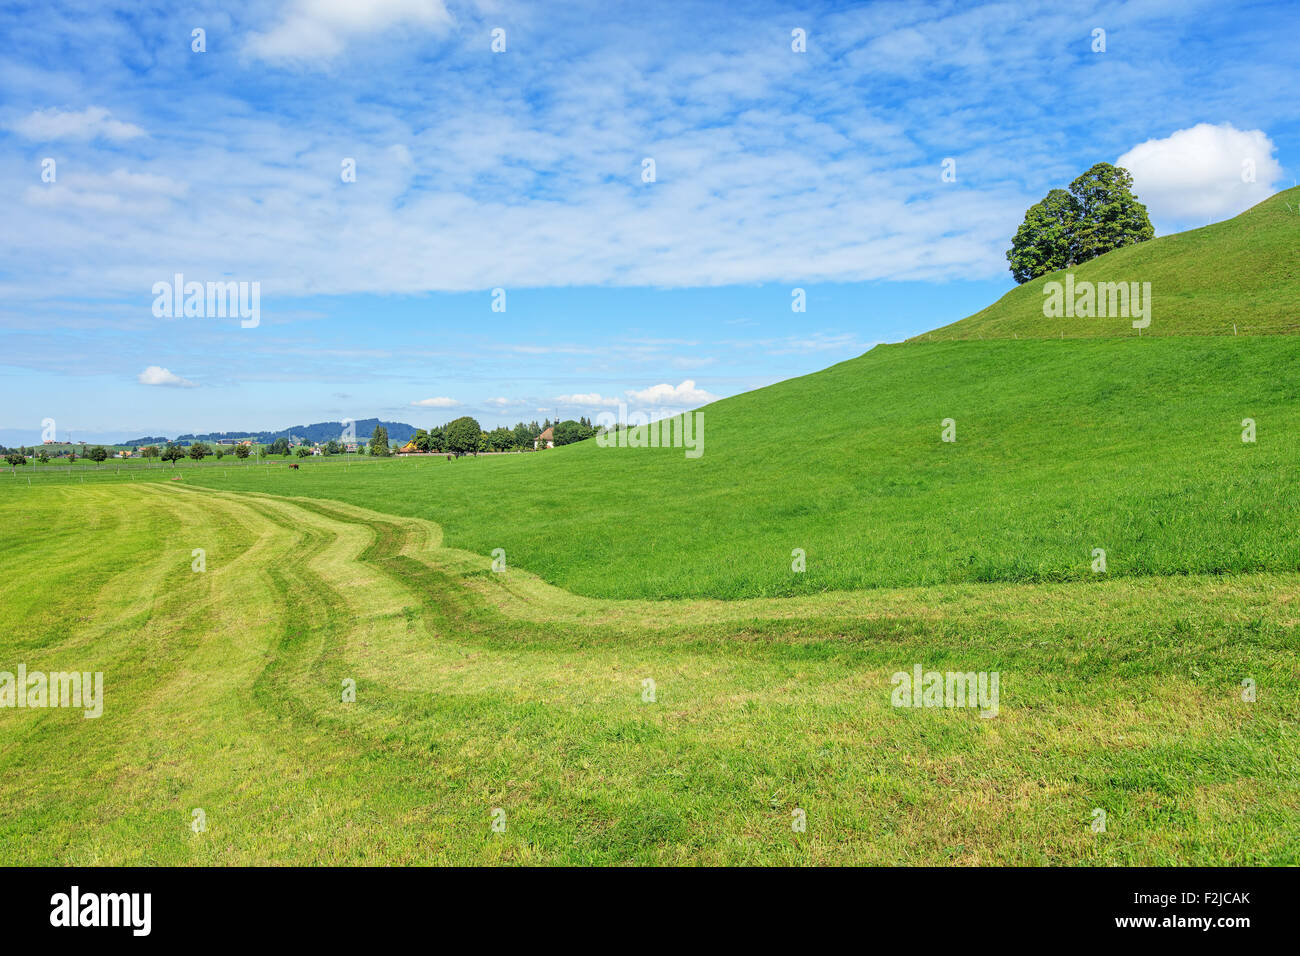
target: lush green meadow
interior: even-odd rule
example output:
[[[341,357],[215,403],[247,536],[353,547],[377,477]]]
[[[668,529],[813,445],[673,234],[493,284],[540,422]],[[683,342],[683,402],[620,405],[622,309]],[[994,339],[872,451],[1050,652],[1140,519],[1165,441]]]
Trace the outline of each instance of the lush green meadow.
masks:
[[[339,504],[153,483],[104,482],[0,489],[0,668],[102,670],[103,717],[62,709],[0,711],[0,853],[7,863],[105,864],[326,863],[1300,863],[1300,755],[1296,621],[1300,574],[1020,584],[972,584],[747,601],[614,602],[574,597],[515,567],[493,574],[485,557],[444,547],[438,527]],[[984,720],[972,709],[891,707],[891,673],[926,668],[1000,672],[999,714]],[[356,681],[356,702],[341,702],[343,680]],[[1258,700],[1242,701],[1244,678],[1257,682]],[[205,571],[193,571],[193,548],[205,550]],[[1106,812],[1106,832],[1093,832],[1097,809]],[[193,832],[194,810],[204,811],[205,830]]]
[[[6,469],[0,483],[0,671],[103,671],[103,717],[62,709],[0,709],[0,861],[16,863],[575,863],[1300,864],[1300,337],[1293,336],[1300,193],[1292,221],[1273,199],[1230,223],[1109,253],[1077,269],[1082,278],[1160,279],[1150,335],[1099,325],[1067,331],[1041,319],[1041,284],[1031,282],[965,323],[704,408],[702,456],[671,448],[600,448],[593,440],[540,453],[463,458],[237,460]],[[894,707],[892,675],[922,670],[1000,675],[997,716],[962,707]]]
[[[288,463],[303,460],[294,455],[270,455],[240,459],[232,452],[227,452],[219,460],[214,453],[197,460],[186,457],[176,461],[164,461],[136,456],[129,458],[111,457],[103,462],[96,462],[80,455],[74,462],[67,457],[52,458],[47,462],[29,460],[26,465],[16,466],[0,463],[0,468],[20,476],[29,476],[50,470],[77,474],[104,473],[120,471],[125,469],[174,471],[178,469],[213,467],[253,467],[281,462]],[[316,461],[326,460],[331,464],[348,464],[367,460],[365,455],[354,455],[317,456]]]
[[[704,409],[704,454],[689,460],[681,449],[599,448],[591,441],[542,453],[462,459],[408,459],[345,469],[321,459],[305,461],[297,472],[280,467],[195,469],[184,480],[219,488],[328,498],[441,524],[450,544],[486,555],[504,547],[510,560],[575,593],[607,597],[759,597],[874,587],[969,582],[1028,582],[1090,579],[1094,548],[1105,549],[1109,576],[1300,570],[1300,492],[1294,472],[1300,457],[1300,338],[1278,337],[925,343],[883,347],[831,369],[716,403]],[[1257,442],[1242,442],[1242,420],[1256,420]],[[940,441],[944,418],[956,421],[956,442]],[[791,571],[793,549],[806,551],[807,571]]]

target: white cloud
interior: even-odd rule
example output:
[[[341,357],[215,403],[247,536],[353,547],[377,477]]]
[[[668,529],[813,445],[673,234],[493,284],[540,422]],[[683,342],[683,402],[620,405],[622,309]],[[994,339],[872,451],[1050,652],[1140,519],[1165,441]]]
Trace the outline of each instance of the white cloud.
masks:
[[[135,125],[113,119],[109,110],[101,107],[88,107],[80,112],[64,111],[54,108],[36,111],[12,124],[9,128],[28,139],[36,141],[50,141],[62,139],[89,140],[101,137],[115,141],[122,141],[145,135],[144,130]]]
[[[58,184],[46,184],[12,158],[9,178],[32,186],[0,193],[0,219],[25,241],[11,248],[6,292],[42,296],[53,286],[133,298],[162,272],[257,277],[265,296],[395,295],[594,285],[677,288],[775,282],[791,288],[820,282],[1006,280],[1005,250],[1028,205],[1099,158],[1115,156],[1152,134],[1146,103],[1158,96],[1172,115],[1185,115],[1202,95],[1183,83],[1196,58],[1171,41],[1148,47],[1178,51],[1177,58],[1125,62],[1124,70],[1064,68],[1061,38],[1078,29],[1072,14],[1041,9],[1035,17],[1008,17],[1001,3],[941,16],[908,4],[854,6],[814,31],[822,56],[787,56],[789,26],[727,15],[708,29],[682,31],[672,17],[647,13],[632,26],[609,22],[590,36],[570,30],[589,13],[559,8],[541,13],[530,44],[493,57],[473,6],[453,8],[464,29],[435,47],[412,22],[445,20],[443,4],[404,2],[349,4],[289,0],[272,8],[254,45],[266,55],[366,45],[346,82],[298,77],[307,111],[273,97],[231,62],[243,98],[204,83],[186,90],[197,125],[163,136],[180,112],[144,96],[148,83],[91,98],[136,117],[157,116],[157,129],[114,153],[60,165]],[[1213,103],[1248,103],[1282,72],[1281,47],[1221,74]],[[1012,123],[993,105],[1037,82],[1052,92],[1043,101],[1077,103],[1081,111],[1039,110]],[[885,98],[852,95],[863,77],[905,69],[916,75]],[[607,355],[606,342],[519,348],[520,354]],[[702,374],[704,360],[678,354],[652,374]],[[78,175],[128,164],[133,179],[89,184]],[[1255,196],[1240,197],[1237,209],[1266,194],[1276,163],[1258,164]],[[1138,193],[1161,219],[1159,187],[1141,175]],[[344,188],[339,175],[342,157],[356,158],[360,179]],[[1187,206],[1186,196],[1171,205],[1200,225],[1215,213]],[[653,151],[659,181],[641,183],[640,160]],[[939,161],[956,157],[958,181],[942,183]],[[1117,60],[1092,55],[1082,40],[1077,54],[1100,66]],[[814,351],[818,343],[790,343],[778,351]],[[1101,136],[1082,141],[1071,133],[1076,124]],[[1240,155],[1226,171],[1239,182]]]
[[[107,174],[99,174],[78,169],[71,173],[61,173],[57,183],[28,186],[23,198],[33,206],[60,207],[68,209],[81,208],[118,214],[127,213],[136,216],[143,214],[165,215],[173,203],[187,192],[189,185],[166,176],[146,173],[135,173],[119,168]]]
[[[660,384],[641,390],[628,390],[627,395],[634,401],[653,406],[690,406],[703,404],[718,400],[719,396],[697,387],[693,380],[686,380],[678,385]]]
[[[716,401],[721,397],[696,386],[694,380],[686,380],[675,386],[665,383],[639,390],[627,389],[624,398],[606,396],[596,392],[571,394],[557,396],[555,401],[563,405],[583,407],[615,407],[627,403],[660,408],[690,407]]]
[[[1170,227],[1197,225],[1235,215],[1271,196],[1283,170],[1274,157],[1275,143],[1261,130],[1239,130],[1227,122],[1219,126],[1204,123],[1177,131],[1165,138],[1147,140],[1120,156],[1116,163],[1132,172],[1136,194],[1148,209],[1153,222]],[[1243,178],[1243,169],[1248,170],[1253,163],[1253,177]]]
[[[376,34],[397,26],[442,29],[450,25],[451,18],[442,0],[309,0],[294,0],[278,24],[265,33],[253,33],[247,47],[254,56],[270,60],[303,60],[316,58],[327,60],[341,53],[351,37]]]
[[[562,395],[555,398],[556,402],[566,405],[581,406],[598,406],[615,407],[622,401],[615,397],[602,396],[598,393],[579,393],[577,394]]]
[[[459,401],[448,397],[434,397],[410,402],[411,406],[418,407],[448,408],[457,406],[461,404]]]
[[[153,386],[190,388],[197,387],[195,383],[181,377],[162,367],[154,365],[148,367],[138,375],[139,384]]]

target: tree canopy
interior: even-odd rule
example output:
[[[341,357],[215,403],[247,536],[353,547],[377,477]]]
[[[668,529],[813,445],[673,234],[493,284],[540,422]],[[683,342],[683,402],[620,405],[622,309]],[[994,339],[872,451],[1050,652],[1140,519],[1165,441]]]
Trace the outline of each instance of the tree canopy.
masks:
[[[1075,179],[1067,190],[1053,188],[1043,200],[1028,209],[1006,255],[1014,277],[1019,284],[1045,274],[1080,264],[1114,249],[1153,238],[1154,232],[1145,207],[1132,192],[1132,176],[1127,170],[1107,163],[1099,163]]]
[[[553,439],[556,446],[566,445],[584,440],[591,437],[595,431],[583,422],[567,420],[557,424],[553,428]]]
[[[482,430],[477,420],[468,416],[464,416],[449,423],[444,430],[444,439],[447,450],[452,452],[459,456],[471,452],[478,453]]]

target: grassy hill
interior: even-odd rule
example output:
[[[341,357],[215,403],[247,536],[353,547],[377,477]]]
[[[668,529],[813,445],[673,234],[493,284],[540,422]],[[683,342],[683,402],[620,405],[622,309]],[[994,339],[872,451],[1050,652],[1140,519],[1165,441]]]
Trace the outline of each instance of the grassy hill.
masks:
[[[1041,314],[1041,281],[1027,284],[975,317],[908,343],[882,347],[829,369],[715,403],[704,409],[704,455],[695,461],[672,449],[603,449],[590,442],[536,455],[406,465],[405,470],[347,473],[308,463],[300,473],[205,473],[194,480],[236,488],[329,497],[441,524],[451,544],[484,554],[503,547],[512,562],[583,595],[634,598],[743,598],[886,586],[1087,579],[1095,547],[1107,551],[1108,575],[1216,574],[1300,568],[1300,491],[1291,472],[1300,455],[1300,338],[1280,334],[1300,323],[1300,267],[1293,252],[1300,232],[1300,190],[1290,190],[1228,222],[1117,251],[1074,270],[1081,279],[1151,281],[1156,301],[1150,335],[1137,336],[1128,320],[1075,319],[1066,342]],[[956,420],[957,442],[940,441],[941,421]],[[1242,442],[1242,421],[1255,420],[1259,440]],[[806,551],[807,571],[791,571],[793,549]]]
[[[1300,862],[1297,602],[1300,591],[1300,335],[1211,334],[1229,313],[1244,331],[1283,333],[1296,285],[1281,257],[1254,258],[1247,249],[1285,251],[1294,225],[1269,202],[1235,221],[1113,255],[1147,257],[1140,280],[1188,283],[1182,312],[1156,310],[1150,334],[1019,335],[1042,311],[1030,287],[992,331],[882,347],[834,367],[707,406],[700,459],[676,449],[600,448],[592,441],[537,454],[460,459],[216,463],[176,468],[13,468],[0,476],[0,663],[104,673],[104,714],[93,720],[63,708],[0,713],[0,854],[17,864],[492,863],[1275,864]],[[987,719],[968,707],[895,707],[892,680],[917,668],[1001,675],[999,711]],[[506,551],[505,572],[490,571],[489,551]],[[942,420],[956,421],[956,442],[941,441]],[[1107,551],[1106,574],[1092,572],[1096,548]],[[792,550],[806,551],[806,571],[791,570]],[[1256,442],[1242,442],[1244,418],[1255,420]]]
[[[1122,336],[1138,337],[1129,319],[1044,317],[1044,286],[1047,282],[1062,281],[1067,270],[1080,282],[1149,282],[1154,303],[1151,326],[1141,331],[1141,336],[1232,335],[1235,323],[1238,335],[1300,334],[1300,187],[1283,191],[1230,220],[1113,251],[1074,268],[1053,273],[1022,284],[985,309],[965,319],[916,337],[917,342],[962,339]]]
[[[1293,478],[1300,451],[1300,336],[1243,334],[1288,331],[1300,312],[1300,269],[1293,251],[1300,232],[1300,190],[1290,190],[1228,222],[1117,251],[1074,270],[1080,278],[1151,280],[1157,300],[1149,335],[1137,336],[1128,320],[1077,319],[1065,342],[1041,314],[1041,281],[1026,284],[975,317],[905,344],[885,346],[823,371],[715,403],[704,409],[704,455],[694,461],[675,449],[599,448],[591,441],[541,454],[396,463],[357,471],[309,461],[293,474],[282,468],[196,469],[185,480],[218,487],[335,499],[441,524],[450,544],[482,554],[504,547],[509,562],[581,595],[627,598],[748,598],[891,586],[1081,580],[1092,577],[1092,551],[1104,548],[1111,577],[1300,569],[1300,487]],[[941,421],[956,421],[957,442],[941,442]],[[807,553],[807,571],[791,570],[794,549]],[[1257,442],[1241,441],[1246,418],[1256,422]]]
[[[1293,480],[1300,440],[1300,338],[1274,336],[958,342],[889,345],[821,372],[721,401],[704,409],[704,455],[691,461],[678,449],[599,448],[591,441],[545,453],[460,460],[410,460],[350,469],[309,459],[294,473],[282,466],[192,469],[184,480],[217,488],[330,498],[441,524],[450,544],[483,554],[504,547],[510,562],[580,594],[624,598],[756,597],[872,587],[971,582],[1033,582],[1091,578],[1092,549],[1106,549],[1110,576],[1300,569],[1300,486]],[[957,442],[940,441],[944,418],[956,420]],[[1257,442],[1241,441],[1244,418],[1257,421]],[[795,548],[807,552],[807,572],[790,570]]]

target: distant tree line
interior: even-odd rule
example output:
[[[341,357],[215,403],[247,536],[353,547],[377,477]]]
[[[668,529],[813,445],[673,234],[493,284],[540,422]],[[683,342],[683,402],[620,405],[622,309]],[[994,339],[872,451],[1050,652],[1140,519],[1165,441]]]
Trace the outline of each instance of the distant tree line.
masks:
[[[501,426],[486,432],[474,417],[463,416],[441,426],[429,429],[417,429],[411,440],[418,451],[451,454],[458,456],[494,452],[533,451],[537,441],[547,429],[552,429],[552,441],[557,446],[583,441],[597,433],[590,419],[517,423],[513,428]],[[174,441],[159,439],[156,443],[134,446],[136,456],[148,460],[156,459],[172,464],[185,459],[201,461],[210,456],[221,459],[228,453],[243,461],[256,453],[259,458],[296,456],[306,457],[317,453],[328,456],[347,453],[348,447],[333,438],[321,444],[302,443],[294,446],[287,437],[279,437],[268,444],[242,443],[231,446],[195,440],[186,445],[182,439]],[[398,448],[397,443],[390,442],[387,428],[382,424],[375,427],[369,440],[356,451],[379,457],[392,455]],[[51,455],[45,450],[25,447],[11,449],[0,446],[0,454],[10,466],[26,465],[30,458],[47,463]],[[112,454],[103,446],[83,447],[80,456],[95,462],[105,462]],[[56,458],[66,455],[70,462],[78,460],[77,450],[55,451]]]
[[[584,440],[595,435],[595,430],[588,418],[553,423],[548,419],[540,423],[535,420],[530,423],[519,422],[512,428],[501,426],[486,432],[474,417],[463,416],[441,426],[429,429],[417,429],[412,441],[416,449],[423,452],[446,453],[458,456],[492,452],[533,451],[535,442],[547,428],[552,428],[554,444],[558,446]]]

